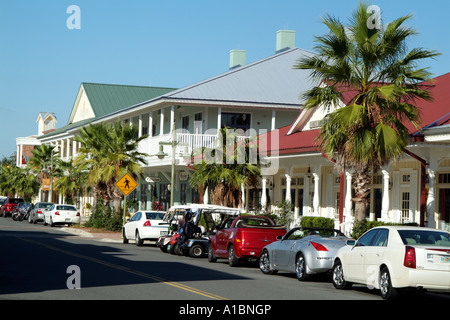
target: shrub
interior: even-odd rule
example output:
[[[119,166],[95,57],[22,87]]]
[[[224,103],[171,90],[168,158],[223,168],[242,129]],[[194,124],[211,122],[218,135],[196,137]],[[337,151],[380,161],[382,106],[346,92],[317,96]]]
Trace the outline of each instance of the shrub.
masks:
[[[333,229],[334,227],[334,219],[329,218],[319,217],[303,216],[299,224],[303,227],[328,228]]]
[[[110,206],[105,207],[102,203],[99,203],[97,207],[97,211],[91,214],[89,220],[85,224],[86,227],[90,227],[108,230],[109,231],[121,231],[123,223],[123,218],[119,215],[115,214],[114,210]]]

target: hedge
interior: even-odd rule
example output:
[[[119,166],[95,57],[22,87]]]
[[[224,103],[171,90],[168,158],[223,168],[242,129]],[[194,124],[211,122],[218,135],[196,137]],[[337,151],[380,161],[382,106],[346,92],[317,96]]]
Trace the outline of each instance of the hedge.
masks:
[[[321,217],[320,217],[305,216],[301,218],[300,225],[303,227],[327,228],[334,229],[334,219]]]

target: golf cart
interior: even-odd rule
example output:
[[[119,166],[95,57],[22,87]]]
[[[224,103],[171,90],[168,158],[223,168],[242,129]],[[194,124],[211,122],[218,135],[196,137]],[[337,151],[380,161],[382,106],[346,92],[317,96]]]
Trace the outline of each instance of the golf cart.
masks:
[[[176,234],[178,234],[179,226],[182,221],[187,210],[188,210],[193,206],[187,205],[175,205],[170,208],[167,212],[163,218],[163,224],[167,224],[169,226],[167,235],[160,236],[156,244],[156,246],[160,248],[162,252],[167,253],[168,251],[168,247],[170,243],[172,237]]]
[[[214,232],[214,227],[222,222],[226,217],[239,215],[241,209],[225,207],[216,205],[197,205],[193,205],[190,209],[186,210],[182,223],[180,226],[178,233],[173,236],[168,247],[168,252],[180,255],[188,255],[195,258],[206,256],[209,244],[209,238]]]

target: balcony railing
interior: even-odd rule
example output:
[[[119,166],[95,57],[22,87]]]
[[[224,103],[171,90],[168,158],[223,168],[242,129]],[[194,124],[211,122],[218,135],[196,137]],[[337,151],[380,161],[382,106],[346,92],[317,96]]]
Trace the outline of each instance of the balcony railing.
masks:
[[[204,147],[209,148],[215,148],[218,136],[217,134],[200,134],[180,133],[176,133],[176,139],[177,145],[175,151],[176,156],[183,156],[190,155],[193,151]],[[150,137],[142,141],[139,146],[139,151],[151,155],[150,160],[157,160],[154,156],[158,153],[160,142],[171,142],[171,134],[166,134],[161,136]],[[164,152],[169,155],[171,154],[171,149],[170,145],[163,145]],[[237,136],[237,141],[241,141],[247,138],[246,136]]]

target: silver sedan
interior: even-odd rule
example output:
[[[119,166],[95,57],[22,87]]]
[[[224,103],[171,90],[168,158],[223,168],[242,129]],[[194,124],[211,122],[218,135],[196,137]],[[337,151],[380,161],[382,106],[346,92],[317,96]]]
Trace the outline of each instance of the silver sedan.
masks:
[[[273,274],[279,271],[295,272],[298,280],[303,281],[309,278],[309,275],[324,273],[332,269],[334,257],[337,250],[345,245],[347,238],[340,230],[321,228],[298,227],[292,229],[277,241],[265,246],[262,252],[259,262],[260,270],[265,274]]]

